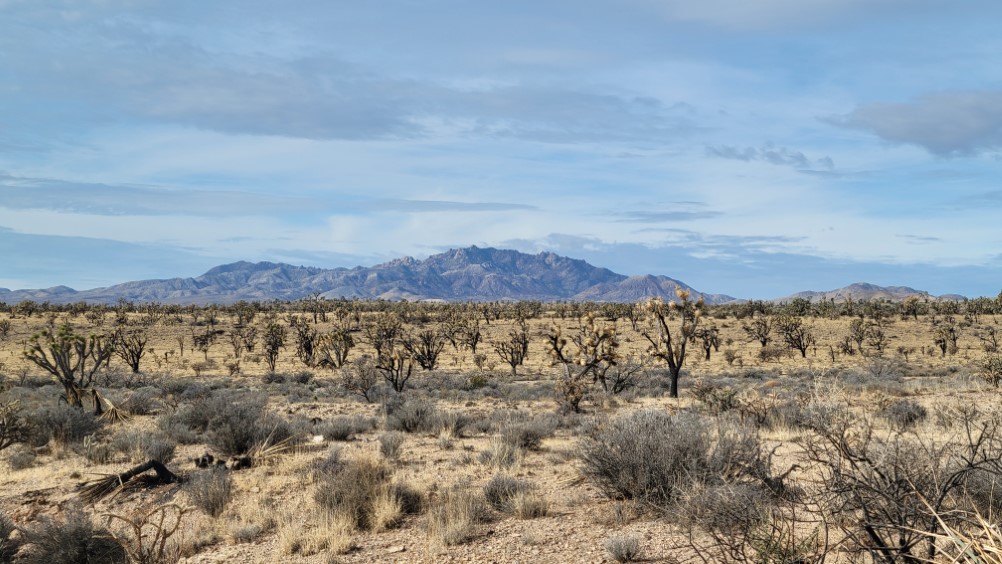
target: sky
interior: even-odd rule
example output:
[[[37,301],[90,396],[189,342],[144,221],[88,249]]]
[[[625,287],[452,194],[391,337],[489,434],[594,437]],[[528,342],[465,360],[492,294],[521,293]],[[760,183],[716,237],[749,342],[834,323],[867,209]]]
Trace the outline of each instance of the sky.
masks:
[[[664,274],[705,292],[769,299],[808,289],[826,290],[861,281],[946,293],[995,296],[1002,287],[1002,40],[1002,3],[992,1],[870,0],[505,0],[382,0],[376,3],[338,0],[0,0],[0,288],[36,288],[64,285],[85,289],[138,279],[196,276],[216,265],[245,259],[325,267],[371,265],[407,255],[418,258],[469,245],[562,253],[623,274]]]

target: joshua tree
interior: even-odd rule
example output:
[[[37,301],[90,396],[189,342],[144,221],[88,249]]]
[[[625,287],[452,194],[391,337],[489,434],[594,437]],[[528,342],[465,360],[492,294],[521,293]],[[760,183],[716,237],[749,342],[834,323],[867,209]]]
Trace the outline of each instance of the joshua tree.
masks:
[[[113,336],[112,341],[114,345],[115,354],[121,358],[130,368],[133,373],[139,373],[140,362],[146,351],[146,348],[149,337],[147,333],[141,330],[126,332],[118,329]]]
[[[754,319],[749,323],[743,324],[742,328],[749,338],[749,342],[758,341],[763,348],[767,346],[771,340],[771,334],[773,327],[773,322],[768,316],[761,316]]]
[[[287,334],[286,328],[277,322],[270,322],[266,328],[263,340],[265,356],[270,372],[274,372],[280,349],[284,348]]]
[[[511,372],[513,378],[517,375],[517,366],[522,365],[528,354],[528,347],[529,339],[527,326],[524,322],[520,322],[517,328],[510,331],[507,339],[494,344],[494,349],[500,358],[511,367]]]
[[[776,320],[775,325],[777,331],[784,341],[790,348],[795,349],[800,352],[803,358],[806,358],[806,351],[817,342],[812,329],[804,323],[800,317],[788,316],[782,316]]]
[[[676,293],[679,301],[665,302],[659,298],[654,298],[645,304],[648,326],[642,333],[649,343],[649,354],[668,365],[670,376],[670,397],[678,398],[678,380],[685,358],[687,342],[694,336],[702,316],[704,305],[703,297],[695,301],[690,300],[690,292],[677,288]]]
[[[296,317],[291,324],[292,327],[295,332],[297,349],[296,350],[297,357],[308,367],[312,367],[316,365],[318,343],[320,335],[317,329],[309,325],[306,321]]]
[[[434,370],[438,360],[438,358],[445,346],[446,340],[444,336],[439,332],[434,330],[426,330],[418,332],[416,335],[405,335],[402,345],[412,358],[425,370]]]
[[[114,350],[112,342],[104,336],[92,335],[86,337],[76,334],[70,325],[64,324],[54,333],[47,329],[32,336],[24,353],[25,358],[51,374],[64,388],[66,401],[69,405],[82,408],[82,398],[85,391],[90,388],[95,373],[101,365],[109,360]],[[100,403],[95,410],[100,411]]]
[[[712,324],[707,327],[701,328],[695,332],[693,338],[699,342],[703,351],[705,360],[708,361],[711,359],[711,352],[719,350],[720,342],[719,329],[716,325]]]
[[[565,407],[575,412],[580,412],[580,404],[592,384],[597,381],[601,381],[604,388],[608,389],[606,382],[606,374],[609,369],[617,364],[619,344],[614,327],[599,326],[595,323],[595,313],[588,313],[582,319],[578,330],[568,338],[564,336],[559,326],[553,326],[547,337],[549,352],[554,361],[562,365],[564,370],[564,376],[557,383],[556,388],[559,402]],[[568,344],[573,344],[573,349],[568,350]]]
[[[317,346],[317,366],[334,369],[343,367],[347,361],[350,350],[356,345],[350,332],[343,328],[338,328],[322,336],[319,340]]]

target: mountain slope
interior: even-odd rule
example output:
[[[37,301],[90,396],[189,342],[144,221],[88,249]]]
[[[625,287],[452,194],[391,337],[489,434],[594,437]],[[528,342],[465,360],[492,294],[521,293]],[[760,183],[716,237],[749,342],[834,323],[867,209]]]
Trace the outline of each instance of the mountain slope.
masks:
[[[137,302],[190,303],[230,303],[241,300],[294,300],[316,294],[329,298],[406,299],[434,299],[455,301],[542,300],[636,301],[655,296],[671,299],[677,286],[700,294],[683,283],[664,276],[627,277],[582,261],[546,252],[532,255],[510,250],[470,247],[451,250],[420,261],[406,257],[371,267],[325,269],[267,262],[253,263],[243,261],[216,267],[197,277],[137,281],[83,291],[60,287],[43,290],[0,290],[0,301],[15,303],[27,299],[57,303],[88,302],[113,303],[121,299]],[[706,295],[707,302],[718,303],[733,300],[729,296]]]
[[[828,291],[809,291],[799,292],[773,301],[780,303],[785,303],[797,299],[805,299],[814,303],[826,300],[833,300],[837,302],[845,301],[849,299],[859,300],[884,299],[894,301],[900,301],[912,296],[917,296],[921,298],[935,298],[927,292],[903,286],[891,286],[885,287],[867,283],[855,283],[844,287]]]

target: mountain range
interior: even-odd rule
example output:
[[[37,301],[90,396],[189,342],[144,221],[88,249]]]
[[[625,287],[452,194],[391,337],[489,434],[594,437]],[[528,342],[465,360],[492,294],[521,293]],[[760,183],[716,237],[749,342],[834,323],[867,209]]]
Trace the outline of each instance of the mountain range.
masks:
[[[923,298],[927,298],[935,300],[964,300],[964,296],[953,294],[943,295],[938,297],[932,296],[927,292],[904,286],[892,286],[884,287],[866,283],[855,283],[838,289],[827,291],[803,291],[773,301],[783,303],[797,299],[805,299],[813,303],[829,300],[839,302],[851,299],[883,299],[893,301],[901,301],[913,295]]]
[[[0,301],[12,304],[25,300],[71,303],[81,301],[96,303],[114,303],[120,300],[185,304],[230,303],[238,301],[295,300],[315,295],[330,299],[347,298],[401,300],[484,301],[512,300],[634,302],[653,297],[674,299],[676,287],[686,290],[710,304],[720,304],[736,300],[732,296],[700,292],[677,280],[664,276],[647,275],[627,276],[574,259],[547,252],[528,254],[516,251],[473,247],[445,251],[422,260],[406,257],[370,267],[328,269],[267,262],[252,263],[244,261],[218,266],[197,277],[134,281],[107,287],[79,291],[65,286],[30,290],[0,289]],[[923,292],[902,287],[886,288],[863,283],[830,292],[803,292],[775,301],[785,301],[800,297],[814,301],[829,297],[863,299],[878,297],[901,299],[910,294],[929,296]]]

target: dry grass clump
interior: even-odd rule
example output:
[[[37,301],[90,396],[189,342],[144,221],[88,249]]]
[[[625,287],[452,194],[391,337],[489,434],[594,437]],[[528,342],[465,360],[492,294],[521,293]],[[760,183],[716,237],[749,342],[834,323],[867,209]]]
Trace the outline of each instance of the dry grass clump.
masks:
[[[337,416],[319,424],[316,429],[317,433],[321,435],[328,441],[349,441],[353,439],[355,435],[367,432],[371,430],[375,427],[375,422],[373,419],[360,416]]]
[[[395,461],[399,459],[402,450],[402,446],[406,439],[405,433],[394,431],[390,431],[379,435],[379,452],[388,460]]]
[[[271,498],[264,496],[258,496],[249,503],[238,506],[232,518],[228,518],[225,528],[230,539],[236,543],[250,542],[261,535],[271,530],[276,526],[275,511],[275,505]]]
[[[107,529],[94,524],[90,515],[77,508],[71,508],[58,519],[41,516],[38,523],[25,529],[22,550],[19,556],[27,563],[64,564],[96,563],[105,564],[128,564],[129,560],[126,550]]]
[[[155,430],[151,431],[139,429],[121,430],[112,437],[110,444],[113,449],[125,455],[132,463],[139,463],[151,460],[156,460],[167,465],[173,459],[176,445],[164,432]]]
[[[493,514],[487,501],[482,493],[462,485],[456,485],[441,492],[428,509],[428,532],[431,538],[446,546],[451,546],[465,543],[475,538],[481,524],[489,522],[493,519]]]
[[[221,514],[232,499],[232,491],[233,485],[230,471],[221,467],[212,467],[197,472],[184,484],[183,488],[194,506],[206,514],[216,518]]]
[[[534,487],[530,489],[516,493],[512,500],[513,512],[516,517],[520,519],[532,519],[545,517],[550,514],[550,501]]]
[[[491,478],[483,488],[484,497],[495,510],[505,513],[511,513],[521,519],[531,519],[545,516],[549,514],[549,502],[530,481],[501,474],[497,474]]]
[[[949,562],[968,562],[980,564],[1002,564],[1002,531],[994,519],[987,518],[976,512],[960,516],[954,515],[947,518],[937,513],[935,516],[943,532],[935,537],[941,542],[942,556]]]
[[[314,499],[321,512],[346,516],[354,527],[361,530],[382,530],[396,526],[404,514],[419,512],[421,507],[421,497],[406,486],[392,483],[392,472],[385,462],[372,458],[364,457],[341,462],[328,471],[318,474]]]
[[[312,518],[305,528],[301,518],[287,515],[283,517],[279,524],[278,535],[279,553],[286,555],[296,555],[309,556],[325,551],[335,554],[343,554],[349,552],[355,545],[354,540],[355,526],[349,515],[331,514],[322,512]]]
[[[497,470],[510,469],[520,464],[524,456],[524,451],[515,444],[499,436],[493,436],[488,441],[486,449],[480,452],[479,459],[481,463],[490,468]]]
[[[278,537],[281,554],[300,554],[306,556],[325,551],[335,554],[345,553],[354,547],[354,535],[361,530],[380,531],[396,527],[406,515],[420,512],[423,505],[423,496],[405,484],[393,480],[391,467],[384,461],[370,456],[344,459],[340,448],[334,447],[322,460],[309,465],[315,485],[313,509],[304,524],[302,516],[287,515],[278,522]]]

